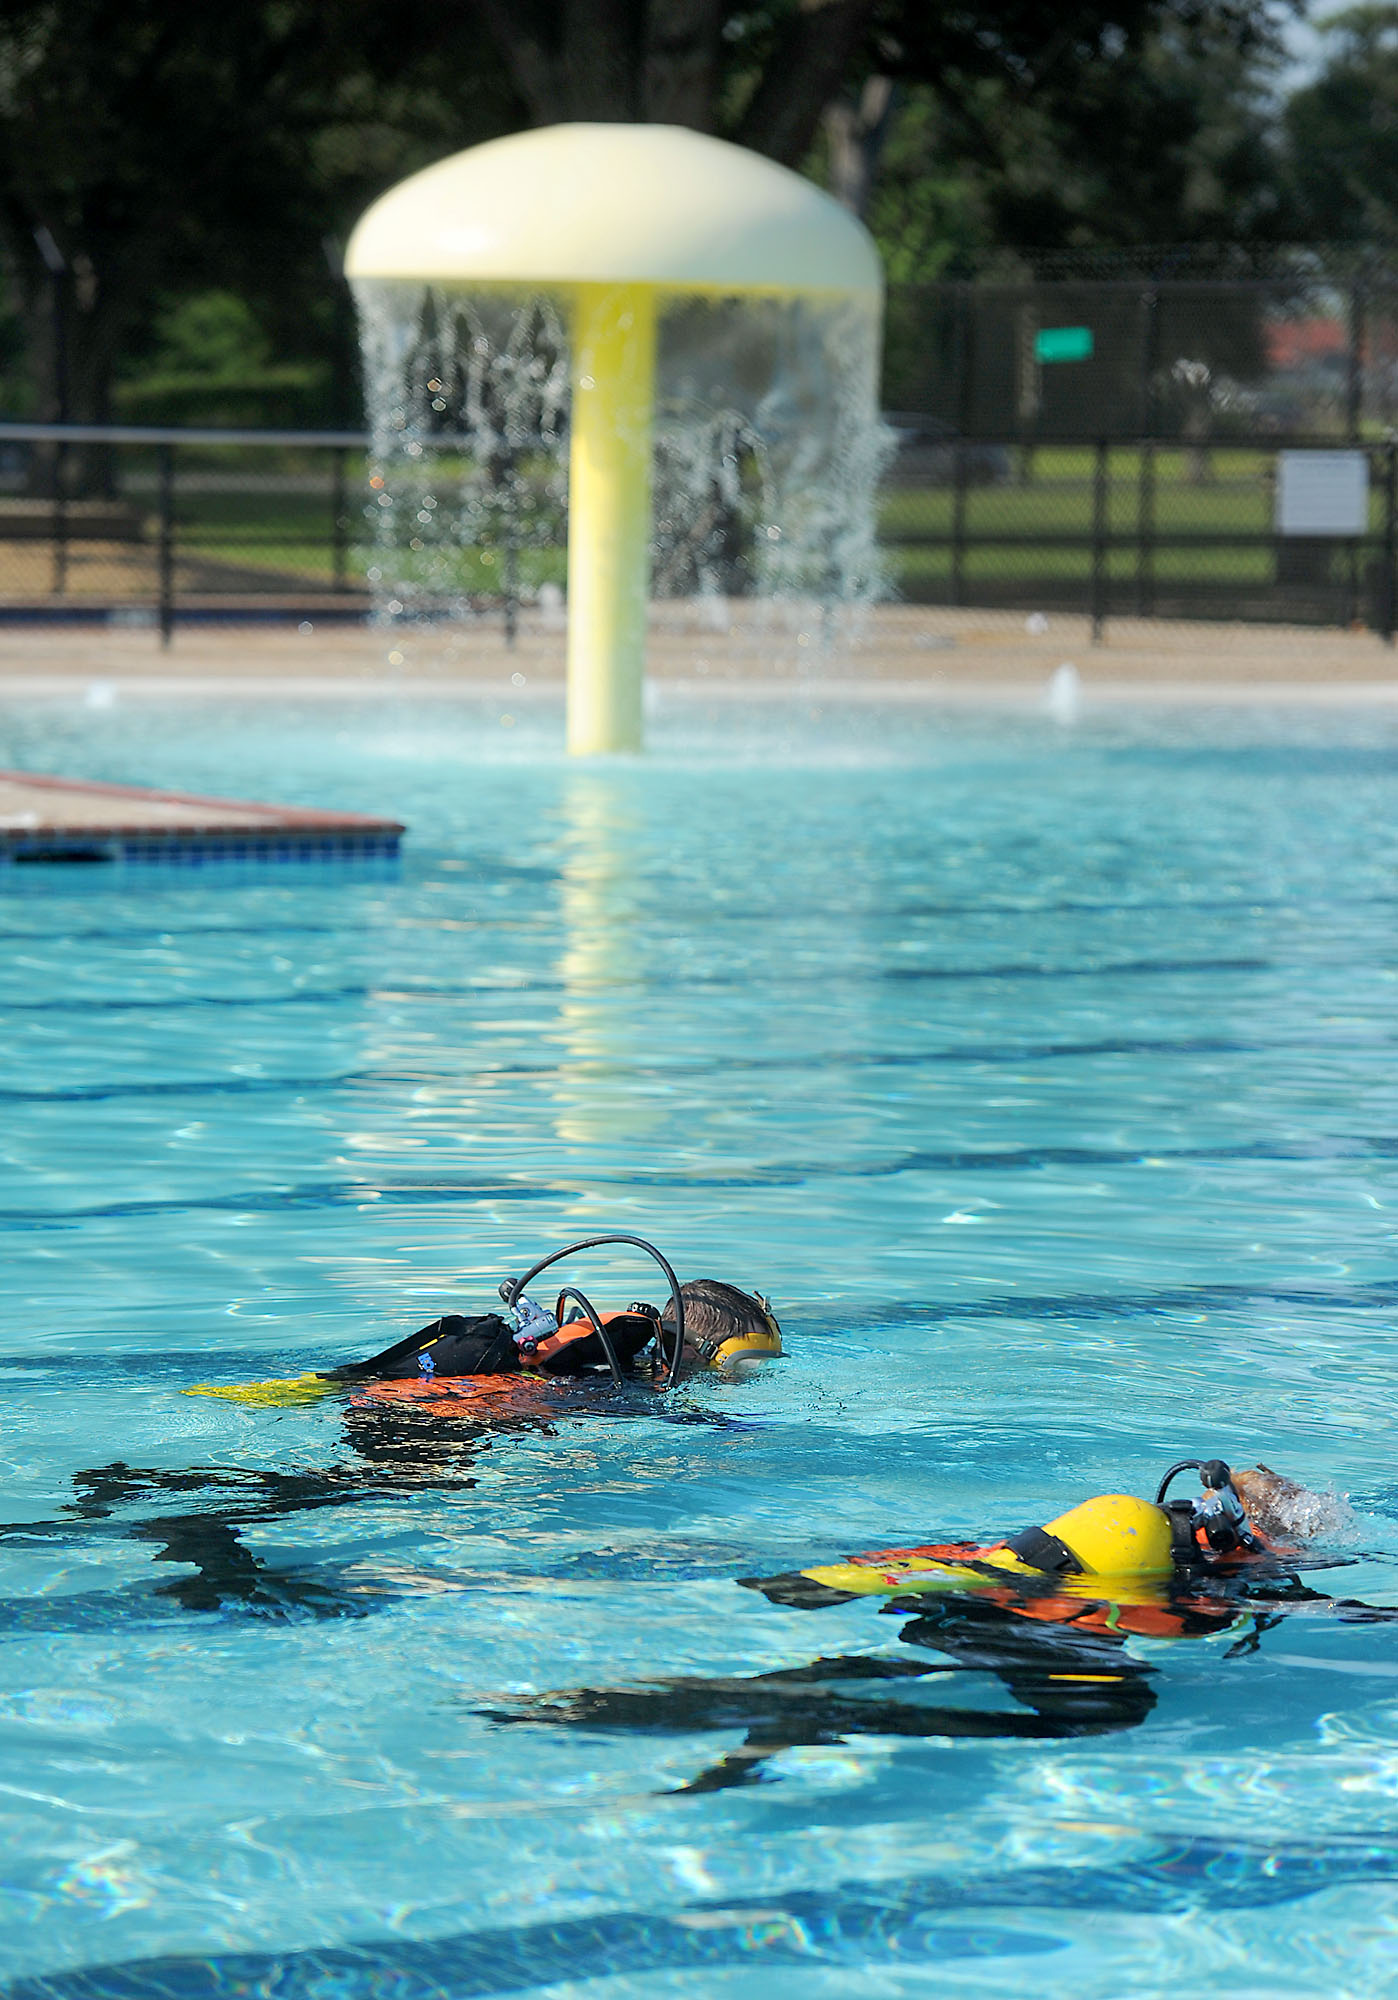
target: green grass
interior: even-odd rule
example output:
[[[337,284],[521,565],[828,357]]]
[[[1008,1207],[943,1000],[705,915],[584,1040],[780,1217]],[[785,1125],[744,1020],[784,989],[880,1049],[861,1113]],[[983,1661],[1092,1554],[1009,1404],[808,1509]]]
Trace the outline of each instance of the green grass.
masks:
[[[1083,448],[1047,447],[1035,450],[1028,480],[1019,481],[1017,459],[1012,454],[1010,481],[967,488],[963,496],[961,573],[966,594],[973,598],[979,586],[1082,583],[1085,593],[1092,569],[1091,540],[1095,514],[1094,453]],[[1209,448],[1206,480],[1198,480],[1195,453],[1170,447],[1155,452],[1153,494],[1146,519],[1155,536],[1258,536],[1255,547],[1154,545],[1149,558],[1149,572],[1160,587],[1192,584],[1204,590],[1269,586],[1277,576],[1273,530],[1273,455],[1265,452]],[[952,535],[956,520],[956,495],[947,487],[888,489],[881,498],[878,523],[894,581],[914,596],[950,583],[954,565],[950,547],[927,544],[922,538]],[[1108,452],[1105,531],[1130,543],[1107,551],[1103,570],[1111,583],[1132,584],[1138,575],[1137,539],[1142,527],[1140,486],[1141,455],[1135,447],[1119,447]],[[1383,530],[1383,496],[1374,488],[1370,496],[1369,533]],[[1055,547],[1033,537],[1082,536],[1082,547]],[[984,538],[1013,537],[1002,545]],[[1340,544],[1333,567],[1344,561]]]
[[[323,491],[290,491],[270,484],[263,490],[179,493],[176,506],[176,547],[178,556],[246,569],[261,569],[328,586],[332,580],[334,511],[328,481]],[[422,528],[419,544],[399,550],[393,567],[400,580],[443,591],[494,594],[502,589],[507,555],[486,527],[479,545],[466,550],[434,537],[430,523]],[[346,478],[344,506],[345,579],[360,588],[375,557],[370,514],[371,499],[362,473],[357,483]],[[515,554],[515,587],[528,591],[547,581],[562,581],[566,573],[566,553],[553,539],[541,546],[518,548]],[[556,534],[556,524],[545,516],[538,529],[540,536]],[[154,542],[157,530],[153,506],[147,518],[147,538]]]
[[[961,571],[968,596],[1006,586],[1089,584],[1094,502],[1092,451],[1055,445],[1034,452],[1031,479],[971,487],[964,493],[965,548]],[[242,469],[248,490],[201,492],[192,484],[177,494],[177,552],[183,557],[328,587],[333,580],[331,487],[324,464],[285,463],[263,487],[253,484],[255,471],[268,471],[266,459]],[[1197,483],[1192,453],[1171,447],[1156,452],[1153,521],[1157,535],[1257,535],[1255,547],[1154,548],[1149,568],[1159,585],[1263,588],[1273,581],[1271,453],[1211,448],[1208,481]],[[880,499],[879,520],[892,579],[911,594],[945,594],[952,577],[952,550],[921,539],[953,533],[955,496],[948,487],[889,488]],[[488,522],[479,547],[464,550],[433,541],[429,523],[420,548],[403,550],[393,566],[404,581],[443,593],[496,594],[502,589],[503,552],[491,547]],[[1139,452],[1123,446],[1109,452],[1107,530],[1128,541],[1105,556],[1106,575],[1117,585],[1131,585],[1137,574]],[[373,558],[366,467],[359,459],[346,465],[344,577],[349,586],[362,587]],[[540,545],[517,552],[517,587],[526,592],[567,577],[556,510],[541,512],[535,529]],[[154,482],[142,479],[132,496],[145,506],[148,544],[156,536]],[[1032,540],[1046,535],[1083,537],[1080,547],[1051,547]],[[1382,497],[1375,491],[1370,506],[1371,533],[1382,529]],[[449,468],[436,467],[447,513]],[[982,541],[998,535],[1030,538],[1029,543]],[[294,484],[296,475],[317,479],[309,491]],[[204,470],[190,455],[194,479]]]

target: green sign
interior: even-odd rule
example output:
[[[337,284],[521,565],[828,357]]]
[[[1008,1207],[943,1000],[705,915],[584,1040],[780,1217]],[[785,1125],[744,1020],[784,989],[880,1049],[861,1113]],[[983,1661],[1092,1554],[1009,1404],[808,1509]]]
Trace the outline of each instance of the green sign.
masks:
[[[1036,361],[1042,364],[1085,360],[1092,357],[1094,350],[1094,335],[1092,329],[1084,326],[1041,328],[1035,333],[1034,352]]]

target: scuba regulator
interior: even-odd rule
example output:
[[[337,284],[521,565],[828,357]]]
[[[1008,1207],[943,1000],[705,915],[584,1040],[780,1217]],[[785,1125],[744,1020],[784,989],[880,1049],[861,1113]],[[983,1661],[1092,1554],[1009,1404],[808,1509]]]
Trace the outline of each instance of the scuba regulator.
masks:
[[[685,1311],[680,1285],[674,1269],[660,1251],[647,1240],[627,1233],[586,1238],[544,1257],[520,1277],[503,1279],[498,1288],[499,1296],[515,1318],[515,1342],[522,1360],[532,1360],[541,1341],[558,1331],[567,1301],[571,1299],[579,1306],[599,1340],[614,1381],[620,1383],[624,1376],[604,1321],[588,1297],[577,1286],[565,1285],[560,1291],[552,1314],[525,1295],[527,1286],[550,1266],[584,1251],[608,1245],[627,1245],[641,1250],[658,1264],[668,1286],[673,1317],[673,1343],[669,1350],[662,1314],[651,1304],[633,1302],[628,1311],[653,1321],[663,1377],[661,1387],[673,1388],[677,1380],[685,1341]]]
[[[1170,1519],[1177,1557],[1185,1558],[1198,1553],[1201,1535],[1210,1552],[1223,1556],[1238,1551],[1257,1552],[1262,1546],[1248,1524],[1246,1512],[1235,1486],[1229,1466],[1219,1458],[1206,1461],[1180,1460],[1170,1467],[1160,1482],[1155,1503],[1164,1507]],[[1202,1496],[1187,1500],[1166,1501],[1167,1490],[1179,1472],[1198,1470],[1204,1489]]]

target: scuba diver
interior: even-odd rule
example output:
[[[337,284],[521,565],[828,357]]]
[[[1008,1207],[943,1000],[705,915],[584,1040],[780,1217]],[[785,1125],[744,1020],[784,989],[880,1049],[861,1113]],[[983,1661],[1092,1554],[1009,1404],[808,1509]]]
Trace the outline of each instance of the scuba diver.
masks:
[[[758,1675],[662,1677],[636,1688],[586,1688],[514,1698],[484,1711],[493,1722],[684,1735],[743,1727],[747,1740],[679,1789],[705,1791],[758,1782],[770,1758],[786,1748],[838,1743],[857,1733],[920,1738],[1058,1740],[1118,1732],[1140,1725],[1156,1706],[1159,1666],[1129,1650],[1132,1639],[1186,1639],[1238,1631],[1224,1658],[1228,1663],[1256,1653],[1264,1633],[1286,1616],[1309,1613],[1352,1623],[1398,1620],[1395,1610],[1328,1595],[1301,1582],[1297,1569],[1335,1566],[1345,1558],[1304,1553],[1306,1542],[1340,1528],[1349,1517],[1341,1501],[1309,1490],[1264,1466],[1235,1473],[1218,1459],[1179,1461],[1163,1477],[1154,1502],[1122,1494],[1096,1497],[1020,1534],[987,1542],[932,1543],[870,1552],[843,1562],[739,1581],[779,1605],[810,1611],[881,1595],[885,1612],[905,1618],[899,1642],[936,1658],[907,1660],[868,1654],[836,1655]],[[931,1703],[926,1684],[967,1673],[992,1675],[1018,1705],[1010,1710]],[[1173,1481],[1187,1469],[1199,1471],[1202,1491],[1191,1497],[1168,1498]]]
[[[780,1330],[765,1298],[719,1280],[701,1279],[678,1287],[684,1332],[677,1349],[675,1305],[662,1310],[647,1302],[632,1302],[623,1310],[595,1310],[570,1286],[560,1291],[551,1310],[536,1303],[522,1290],[523,1281],[503,1281],[499,1290],[512,1318],[491,1312],[474,1316],[446,1315],[370,1359],[328,1371],[327,1379],[345,1382],[435,1381],[440,1378],[536,1373],[551,1376],[580,1376],[606,1368],[617,1378],[632,1372],[647,1349],[654,1349],[652,1373],[669,1373],[676,1353],[680,1372],[697,1364],[723,1371],[743,1356],[780,1356]]]
[[[806,1609],[846,1601],[855,1596],[968,1591],[1014,1605],[1025,1617],[1052,1618],[1064,1602],[1073,1614],[1065,1622],[1080,1623],[1086,1603],[1111,1601],[1113,1629],[1172,1636],[1171,1612],[1161,1608],[1162,1591],[1251,1563],[1295,1561],[1300,1544],[1339,1522],[1338,1504],[1261,1465],[1235,1474],[1224,1460],[1178,1460],[1163,1476],[1153,1503],[1126,1494],[1097,1495],[1047,1523],[989,1543],[934,1543],[879,1551],[766,1579],[741,1579],[774,1601]],[[1190,1498],[1166,1499],[1174,1479],[1187,1470],[1198,1470],[1203,1492]]]
[[[667,1390],[695,1366],[729,1374],[741,1361],[782,1356],[781,1331],[767,1299],[720,1280],[701,1279],[681,1285],[669,1261],[647,1239],[617,1233],[585,1239],[539,1259],[522,1277],[504,1279],[497,1290],[507,1313],[446,1314],[367,1359],[292,1378],[253,1384],[200,1384],[186,1392],[250,1403],[280,1404],[308,1400],[345,1388],[410,1384],[416,1394],[438,1395],[440,1384],[465,1380],[476,1385],[501,1377],[581,1377],[607,1370],[615,1384],[644,1371],[656,1387]],[[624,1310],[599,1310],[577,1285],[563,1284],[550,1308],[535,1301],[525,1289],[546,1269],[583,1251],[607,1245],[627,1245],[641,1249],[661,1268],[669,1295],[664,1308],[634,1300]]]
[[[291,1408],[344,1392],[343,1431],[351,1455],[336,1463],[284,1471],[264,1467],[142,1468],[121,1461],[73,1474],[75,1497],[58,1521],[0,1524],[0,1539],[69,1541],[118,1537],[153,1545],[152,1560],[175,1569],[152,1593],[144,1583],[130,1593],[133,1612],[151,1596],[184,1611],[236,1610],[267,1618],[364,1616],[382,1603],[385,1588],[330,1563],[273,1564],[247,1546],[243,1530],[362,1500],[406,1497],[425,1490],[459,1493],[477,1485],[472,1469],[479,1456],[510,1436],[555,1435],[558,1419],[597,1409],[596,1383],[631,1381],[662,1391],[698,1367],[730,1375],[741,1361],[781,1355],[781,1332],[765,1298],[712,1278],[680,1284],[667,1260],[643,1238],[609,1235],[566,1247],[498,1288],[507,1314],[446,1315],[368,1359],[314,1374],[259,1383],[199,1385],[184,1392],[266,1408]],[[663,1311],[644,1303],[601,1313],[576,1286],[564,1286],[549,1311],[532,1301],[524,1288],[549,1265],[602,1243],[638,1246],[662,1268],[670,1297]],[[645,1415],[675,1422],[729,1423],[721,1413],[668,1407],[649,1393],[642,1401],[610,1396],[603,1407],[612,1418]],[[174,1497],[174,1510],[149,1513],[150,1504]],[[10,1609],[0,1597],[0,1634]]]

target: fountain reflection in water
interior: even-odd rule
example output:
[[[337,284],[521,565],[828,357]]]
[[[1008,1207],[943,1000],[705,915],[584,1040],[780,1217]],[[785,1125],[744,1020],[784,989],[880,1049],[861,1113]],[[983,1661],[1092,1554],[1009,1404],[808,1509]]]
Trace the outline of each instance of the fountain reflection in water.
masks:
[[[576,1172],[602,1163],[623,1168],[638,1158],[670,1111],[662,1093],[637,1090],[635,1068],[645,1052],[642,874],[646,827],[642,810],[626,791],[594,771],[567,772],[560,795],[563,842],[559,911],[564,935],[557,969],[563,989],[555,1032],[561,1045],[553,1127]],[[592,1226],[594,1214],[586,1196],[572,1212],[582,1230]]]
[[[717,297],[673,294],[661,301],[653,446],[651,573],[654,598],[699,600],[700,625],[725,626],[728,599],[755,599],[775,645],[798,630],[835,640],[850,616],[880,594],[883,581],[874,534],[874,495],[890,442],[877,408],[878,308],[858,296]],[[372,583],[381,620],[407,628],[502,612],[512,636],[519,606],[566,584],[570,362],[567,300],[562,294],[384,279],[357,280],[371,434]]]

